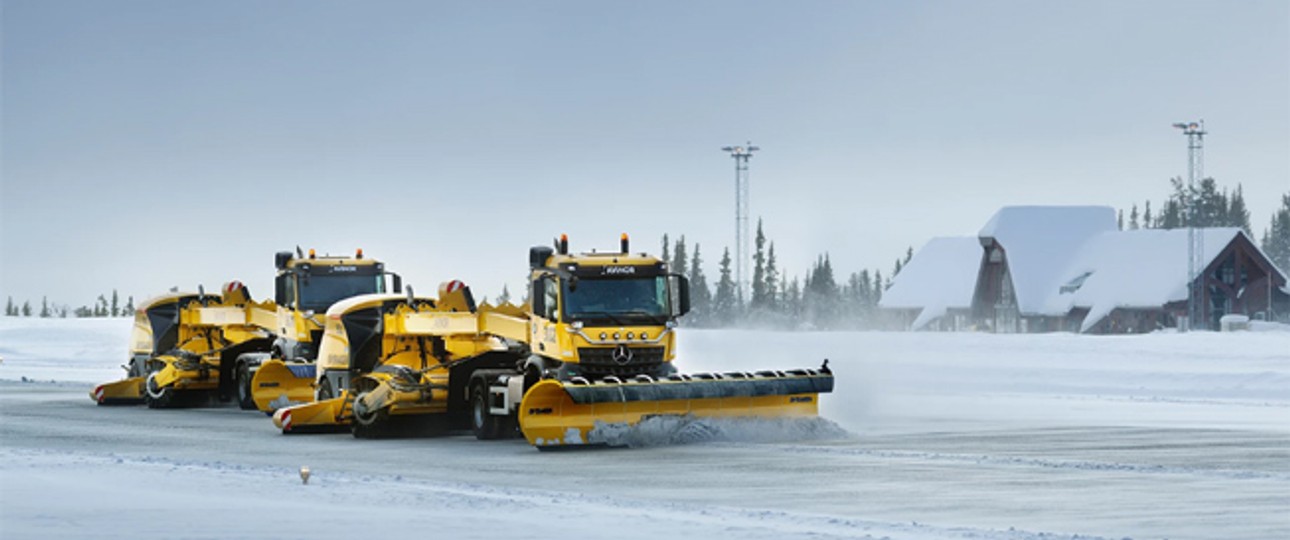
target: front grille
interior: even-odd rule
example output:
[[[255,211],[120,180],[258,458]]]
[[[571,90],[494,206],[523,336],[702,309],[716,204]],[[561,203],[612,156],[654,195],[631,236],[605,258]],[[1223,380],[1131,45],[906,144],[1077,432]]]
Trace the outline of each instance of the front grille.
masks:
[[[623,363],[614,359],[614,354],[617,347],[603,348],[595,348],[585,347],[578,349],[579,357],[579,364],[583,373],[590,376],[603,376],[612,375],[621,377],[652,373],[659,369],[664,359],[664,347],[628,347],[631,353],[631,358]]]

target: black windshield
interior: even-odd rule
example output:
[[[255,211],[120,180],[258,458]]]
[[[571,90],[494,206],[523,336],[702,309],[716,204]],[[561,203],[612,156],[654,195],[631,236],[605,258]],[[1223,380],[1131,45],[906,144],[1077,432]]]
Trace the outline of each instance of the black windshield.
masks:
[[[571,288],[566,280],[564,290],[564,311],[568,320],[587,320],[606,319],[615,324],[639,323],[658,324],[669,314],[667,281],[665,277],[657,277],[613,279],[601,279],[579,278]]]
[[[308,277],[307,282],[301,280],[300,308],[304,310],[312,310],[318,312],[324,312],[335,302],[357,295],[384,292],[384,281],[382,275],[313,275]]]

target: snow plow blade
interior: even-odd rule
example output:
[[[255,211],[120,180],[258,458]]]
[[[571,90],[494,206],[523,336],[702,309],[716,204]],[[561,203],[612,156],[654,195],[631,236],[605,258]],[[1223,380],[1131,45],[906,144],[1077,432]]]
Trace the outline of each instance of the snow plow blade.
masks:
[[[277,359],[270,359],[260,365],[251,380],[252,398],[258,410],[269,413],[291,406],[309,403],[314,400],[314,388],[316,369],[315,364],[287,363]]]
[[[350,401],[346,395],[338,398],[280,408],[273,415],[273,422],[284,434],[305,433],[324,433],[349,431],[351,424],[351,414]]]
[[[90,392],[90,396],[98,405],[140,404],[144,402],[143,395],[143,385],[145,381],[145,377],[133,377],[122,380],[103,384],[96,387]]]
[[[541,381],[527,391],[519,409],[519,419],[522,432],[529,443],[541,449],[565,445],[610,444],[596,435],[596,429],[602,426],[635,425],[648,418],[660,416],[729,417],[813,417],[818,415],[818,394],[832,391],[834,379],[826,365],[820,369],[749,373],[703,374],[672,377],[666,380],[652,381],[645,378],[625,382]]]

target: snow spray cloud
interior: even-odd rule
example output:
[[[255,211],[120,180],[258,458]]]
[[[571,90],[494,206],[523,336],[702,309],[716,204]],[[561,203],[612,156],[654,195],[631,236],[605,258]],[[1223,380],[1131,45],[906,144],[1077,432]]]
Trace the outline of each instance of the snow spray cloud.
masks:
[[[635,425],[597,422],[595,426],[588,434],[588,443],[613,446],[644,447],[715,442],[740,442],[763,443],[842,439],[852,437],[850,433],[832,421],[820,417],[802,418],[700,418],[692,416],[656,416],[644,420]]]

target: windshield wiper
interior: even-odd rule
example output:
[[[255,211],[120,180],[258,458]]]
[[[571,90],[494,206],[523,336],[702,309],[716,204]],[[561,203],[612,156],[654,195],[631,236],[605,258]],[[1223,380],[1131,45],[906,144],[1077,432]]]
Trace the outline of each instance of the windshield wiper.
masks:
[[[602,311],[585,311],[574,314],[574,318],[593,317],[603,317],[612,321],[615,325],[624,326],[629,325],[621,317],[625,316],[634,317],[646,317],[652,324],[663,325],[666,321],[661,316],[642,310],[629,310],[612,312]]]
[[[601,316],[610,320],[616,325],[625,326],[626,324],[609,312],[603,311],[581,311],[572,315],[572,318],[578,319],[590,316],[592,317]]]
[[[666,320],[662,315],[655,314],[642,310],[630,310],[628,311],[619,312],[622,314],[637,316],[642,316],[647,318],[654,324],[660,325],[665,324]]]

